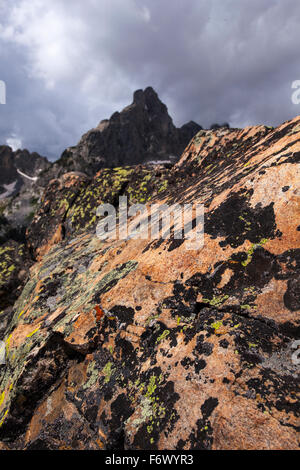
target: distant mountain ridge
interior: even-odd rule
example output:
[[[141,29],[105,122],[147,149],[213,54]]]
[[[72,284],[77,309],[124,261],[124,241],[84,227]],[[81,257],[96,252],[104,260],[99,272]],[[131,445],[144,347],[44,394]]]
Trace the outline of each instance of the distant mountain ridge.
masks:
[[[197,132],[203,129],[200,125],[192,121],[177,129],[168,113],[167,106],[161,102],[157,94],[152,87],[148,87],[144,90],[138,90],[134,92],[132,103],[120,112],[114,112],[110,119],[103,119],[97,127],[84,134],[77,145],[66,149],[59,160],[54,163],[52,170],[53,175],[59,176],[67,171],[80,171],[92,176],[101,168],[108,168],[145,163],[155,160],[166,160],[171,161],[179,158],[184,149]]]
[[[133,95],[133,102],[120,112],[113,113],[110,119],[101,120],[97,127],[93,128],[83,135],[77,145],[67,148],[58,160],[52,163],[35,152],[31,153],[27,150],[18,150],[14,152],[9,146],[0,146],[0,198],[6,197],[9,192],[16,194],[24,184],[29,183],[33,184],[38,181],[38,186],[45,187],[51,179],[59,177],[70,171],[79,171],[93,177],[101,168],[107,168],[148,163],[160,161],[167,162],[173,162],[177,160],[190,141],[203,127],[192,120],[177,129],[168,113],[168,107],[159,99],[158,95],[152,87],[148,87],[144,90],[136,90]],[[12,185],[15,181],[15,186],[12,191]]]
[[[23,185],[28,186],[37,183],[39,187],[46,187],[50,180],[71,171],[78,171],[93,177],[100,169],[161,162],[165,163],[177,161],[186,147],[194,136],[203,128],[197,123],[191,120],[179,128],[175,126],[166,106],[160,99],[156,91],[151,86],[137,90],[133,94],[133,101],[120,112],[114,112],[110,118],[101,120],[97,126],[84,134],[76,145],[65,149],[59,159],[54,162],[50,162],[44,157],[35,152],[30,153],[27,149],[14,151],[7,145],[0,146],[0,199],[19,192]],[[220,125],[216,124],[211,128],[229,127],[228,123]]]
[[[50,164],[46,158],[41,156],[35,152],[31,153],[27,150],[21,150],[13,151],[11,147],[7,146],[0,146],[0,198],[7,197],[19,191],[23,185],[30,181],[32,183],[36,181],[40,173],[50,167]]]
[[[18,233],[22,233],[29,222],[44,190],[51,180],[58,178],[71,171],[80,172],[92,178],[101,168],[111,168],[131,165],[161,163],[165,165],[170,162],[174,163],[180,156],[192,138],[203,128],[192,121],[177,129],[169,115],[167,107],[159,98],[153,88],[149,87],[144,90],[136,90],[133,95],[133,102],[121,111],[113,113],[110,119],[103,119],[97,127],[84,134],[77,145],[66,149],[54,164],[35,152],[31,153],[27,149],[14,151],[7,145],[0,146],[0,206],[2,217],[0,224],[0,238],[6,239],[10,235],[11,231],[16,229]]]

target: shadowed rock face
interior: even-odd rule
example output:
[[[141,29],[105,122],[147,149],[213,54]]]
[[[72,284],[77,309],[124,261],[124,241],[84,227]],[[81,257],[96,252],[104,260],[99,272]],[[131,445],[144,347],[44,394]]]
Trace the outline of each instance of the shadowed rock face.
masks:
[[[137,90],[134,94],[133,103],[125,108],[121,113],[115,112],[110,119],[101,121],[99,125],[85,134],[81,139],[77,146],[68,148],[52,169],[53,174],[60,175],[67,171],[83,171],[92,177],[101,168],[107,168],[144,163],[151,160],[168,160],[172,157],[179,157],[184,149],[191,139],[202,127],[192,121],[178,130],[174,125],[166,107],[160,100],[157,93],[149,86],[144,90]]]
[[[48,168],[50,165],[46,158],[42,157],[36,153],[30,153],[26,150],[17,150],[15,153],[9,146],[0,146],[0,183],[1,189],[0,198],[2,193],[5,193],[5,189],[2,185],[8,185],[16,181],[16,190],[20,188],[26,181],[26,176],[33,177],[38,176],[40,172]],[[26,175],[25,177],[20,174],[18,170]]]
[[[3,334],[7,350],[7,364],[0,368],[0,439],[2,448],[41,449],[298,449],[299,400],[298,391],[299,366],[292,361],[293,341],[299,337],[299,278],[300,262],[299,195],[300,117],[275,129],[259,126],[238,130],[225,128],[199,132],[187,147],[180,160],[171,170],[134,167],[101,170],[93,179],[74,172],[52,181],[26,235],[35,260],[28,281],[9,314],[4,313]],[[205,204],[205,244],[201,250],[186,251],[187,240],[139,240],[101,241],[95,236],[96,208],[100,202],[112,202],[116,207],[119,194],[127,194],[131,202],[181,203],[192,202]],[[144,98],[138,94],[135,101]]]

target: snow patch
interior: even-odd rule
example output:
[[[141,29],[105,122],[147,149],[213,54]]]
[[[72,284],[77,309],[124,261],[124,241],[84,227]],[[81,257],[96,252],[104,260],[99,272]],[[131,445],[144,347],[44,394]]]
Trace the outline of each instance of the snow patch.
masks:
[[[14,181],[14,182],[7,185],[3,185],[3,186],[6,191],[4,193],[0,194],[0,199],[3,199],[9,197],[14,191],[16,187],[17,181],[18,180]]]
[[[38,177],[31,177],[22,172],[18,169],[17,170],[18,174],[19,174],[24,177],[30,180],[31,181],[36,182],[38,179]]]

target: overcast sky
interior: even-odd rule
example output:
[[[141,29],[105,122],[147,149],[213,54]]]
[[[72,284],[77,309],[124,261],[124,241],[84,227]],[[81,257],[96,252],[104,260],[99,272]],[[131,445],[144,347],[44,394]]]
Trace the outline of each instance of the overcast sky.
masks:
[[[167,105],[177,127],[190,120],[195,120],[204,127],[216,122],[228,121],[234,128],[260,123],[275,125],[300,114],[300,105],[291,103],[292,82],[300,79],[300,0],[71,0],[0,0],[0,79],[7,84],[7,105],[0,105],[0,144],[7,143],[41,153],[52,160],[58,158],[66,147],[76,144],[83,133],[131,102],[133,90],[151,85]]]

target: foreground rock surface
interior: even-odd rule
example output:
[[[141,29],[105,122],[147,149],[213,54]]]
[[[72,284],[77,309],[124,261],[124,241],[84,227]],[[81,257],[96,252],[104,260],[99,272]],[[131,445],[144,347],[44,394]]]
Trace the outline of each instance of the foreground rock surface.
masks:
[[[5,333],[7,363],[0,370],[0,446],[13,449],[297,449],[299,445],[299,366],[292,360],[294,340],[299,338],[299,276],[300,258],[299,195],[300,117],[273,130],[262,126],[238,130],[220,129],[212,131],[200,131],[187,148],[175,167],[166,174],[154,175],[143,169],[110,170],[90,180],[86,176],[72,173],[52,182],[28,232],[32,252],[37,260],[30,270],[30,277],[14,306]],[[192,202],[205,204],[205,244],[200,250],[187,250],[187,240],[140,240],[100,241],[95,234],[95,209],[100,202],[116,202],[115,195],[134,194],[130,202],[185,203]]]

